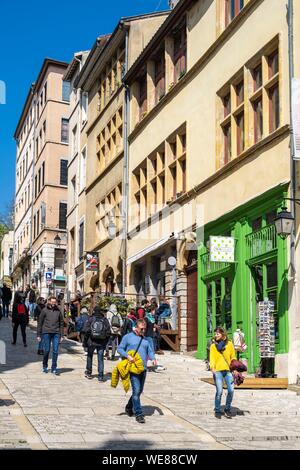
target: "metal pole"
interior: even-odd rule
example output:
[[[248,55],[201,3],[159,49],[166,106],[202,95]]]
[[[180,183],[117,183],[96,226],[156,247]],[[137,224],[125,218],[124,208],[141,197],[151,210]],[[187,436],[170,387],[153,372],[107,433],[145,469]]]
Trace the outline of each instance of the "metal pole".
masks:
[[[289,60],[289,88],[290,110],[290,162],[291,168],[290,172],[291,176],[291,195],[293,200],[291,202],[291,214],[295,219],[296,207],[296,172],[294,156],[294,135],[292,115],[292,83],[294,76],[294,52],[293,39],[294,41],[293,32],[293,0],[288,0],[288,38]],[[291,235],[290,244],[290,261],[293,273],[295,273],[295,249],[296,229],[296,225],[294,222],[293,230]]]

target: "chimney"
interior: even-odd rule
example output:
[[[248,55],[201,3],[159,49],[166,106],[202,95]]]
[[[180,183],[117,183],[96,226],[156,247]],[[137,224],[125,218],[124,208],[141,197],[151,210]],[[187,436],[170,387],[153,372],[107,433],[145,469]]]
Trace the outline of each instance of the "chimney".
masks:
[[[169,0],[169,7],[172,9],[174,9],[179,0]]]

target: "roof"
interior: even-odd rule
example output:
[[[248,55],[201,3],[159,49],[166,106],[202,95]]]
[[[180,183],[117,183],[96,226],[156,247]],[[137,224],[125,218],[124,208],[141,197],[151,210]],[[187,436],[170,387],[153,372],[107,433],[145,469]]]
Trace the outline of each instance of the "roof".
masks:
[[[14,138],[17,139],[26,118],[29,109],[31,104],[34,93],[38,90],[43,80],[47,70],[50,65],[61,67],[64,68],[68,68],[68,63],[49,58],[45,58],[36,81],[31,84],[26,100],[24,105],[14,134]]]
[[[79,65],[82,60],[86,59],[90,52],[90,50],[86,50],[88,51],[82,51],[75,53],[73,58],[69,64],[64,76],[63,75],[63,80],[67,81],[71,81]]]
[[[166,34],[177,22],[186,11],[190,4],[191,4],[199,0],[179,0],[175,7],[169,13],[169,15],[156,32],[152,38],[125,75],[123,79],[124,83],[130,83],[136,76],[141,66],[149,57],[153,51],[160,45]]]
[[[161,16],[165,15],[170,14],[170,10],[165,10],[167,11],[162,11],[133,16],[127,17],[121,17],[114,30],[111,35],[102,36],[98,37],[95,42],[91,50],[79,75],[75,81],[75,87],[82,87],[85,83],[100,56],[108,47],[112,46],[117,38],[119,32],[128,26],[128,23],[138,20]]]

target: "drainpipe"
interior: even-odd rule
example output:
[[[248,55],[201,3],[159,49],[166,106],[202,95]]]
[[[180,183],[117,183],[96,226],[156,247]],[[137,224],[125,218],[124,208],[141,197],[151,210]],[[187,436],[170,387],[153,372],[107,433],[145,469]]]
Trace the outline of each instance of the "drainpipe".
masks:
[[[293,217],[295,218],[296,210],[296,204],[295,200],[296,196],[296,163],[294,159],[294,135],[292,115],[292,81],[294,77],[294,47],[293,40],[294,42],[293,25],[293,0],[288,0],[288,28],[289,70],[289,88],[290,110],[290,150],[291,184],[291,198],[292,198],[290,210]],[[294,223],[293,231],[291,235],[290,248],[290,261],[292,269],[293,274],[295,274],[295,250],[296,228],[296,224]]]
[[[124,153],[123,176],[123,193],[122,216],[122,222],[123,228],[122,232],[124,247],[122,263],[122,293],[124,294],[126,289],[127,283],[127,245],[128,223],[128,218],[129,202],[128,198],[129,194],[129,151],[128,136],[129,132],[128,128],[129,124],[130,98],[130,91],[128,85],[123,83],[125,88],[125,95],[124,118]],[[128,47],[129,31],[126,27],[125,46],[125,74],[128,70]]]

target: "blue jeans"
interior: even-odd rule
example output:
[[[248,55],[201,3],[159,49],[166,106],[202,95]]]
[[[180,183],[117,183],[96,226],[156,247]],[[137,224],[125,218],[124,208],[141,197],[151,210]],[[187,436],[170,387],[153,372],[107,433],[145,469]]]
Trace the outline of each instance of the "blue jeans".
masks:
[[[38,351],[40,351],[44,349],[43,335],[41,339],[41,340],[38,344]]]
[[[93,373],[92,372],[92,367],[93,355],[96,348],[98,359],[98,374],[99,378],[103,378],[104,372],[104,349],[99,347],[93,346],[88,346],[87,359],[87,364],[86,369],[89,374]]]
[[[154,339],[153,338],[148,336],[149,337],[145,337],[146,341],[147,340],[151,347],[154,353],[155,353]]]
[[[52,371],[56,370],[57,366],[58,351],[60,339],[60,334],[54,333],[48,333],[42,335],[42,341],[44,348],[43,364],[43,368],[48,368],[48,361],[50,350],[51,344],[52,342],[52,364],[51,369]]]
[[[4,301],[3,301],[3,315],[4,317],[8,317],[9,315],[9,310],[10,302]]]
[[[214,374],[214,378],[216,387],[215,404],[215,412],[221,412],[221,401],[223,389],[223,380],[225,380],[227,387],[227,394],[225,408],[226,411],[230,411],[233,398],[234,388],[234,380],[231,372],[224,370],[226,371],[218,371]]]
[[[30,303],[28,304],[29,312],[31,319],[35,318],[34,317],[34,312],[36,307],[36,303]]]
[[[127,406],[126,404],[126,409],[131,410],[133,410],[135,416],[139,416],[143,414],[140,399],[140,395],[142,394],[145,382],[146,376],[146,371],[145,371],[140,374],[130,374],[130,378],[132,389],[132,395],[128,402]]]

